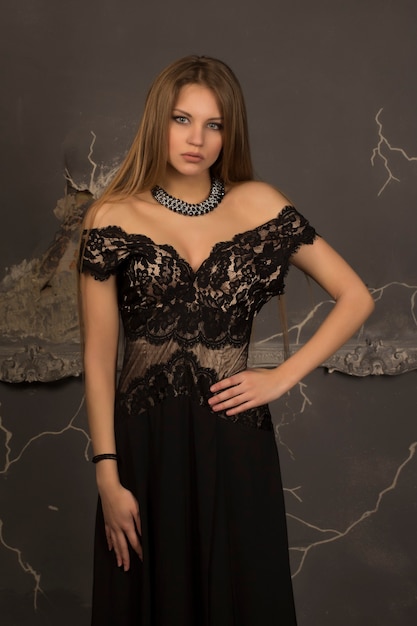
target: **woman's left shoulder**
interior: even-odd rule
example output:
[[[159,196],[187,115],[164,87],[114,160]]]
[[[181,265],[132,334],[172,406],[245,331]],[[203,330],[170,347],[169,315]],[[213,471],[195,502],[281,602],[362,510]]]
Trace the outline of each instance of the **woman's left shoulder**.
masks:
[[[234,186],[231,190],[231,194],[233,194],[236,200],[246,206],[248,210],[255,210],[258,214],[263,214],[266,220],[277,216],[285,206],[292,205],[286,196],[273,186],[265,182],[257,181],[247,181]]]

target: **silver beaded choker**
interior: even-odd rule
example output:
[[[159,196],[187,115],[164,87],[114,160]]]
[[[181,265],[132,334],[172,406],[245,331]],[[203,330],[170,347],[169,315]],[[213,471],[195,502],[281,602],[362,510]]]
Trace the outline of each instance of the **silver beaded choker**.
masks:
[[[158,203],[173,211],[183,215],[194,216],[198,216],[206,214],[215,209],[221,202],[225,194],[224,185],[222,179],[213,178],[211,182],[211,188],[209,196],[205,200],[200,203],[195,204],[191,204],[170,195],[162,188],[158,186],[153,187],[151,191],[153,197]]]

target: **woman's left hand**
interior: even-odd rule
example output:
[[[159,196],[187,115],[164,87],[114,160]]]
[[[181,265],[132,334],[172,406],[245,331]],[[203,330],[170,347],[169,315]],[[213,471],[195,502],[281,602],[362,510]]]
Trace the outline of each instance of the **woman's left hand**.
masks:
[[[232,416],[252,408],[265,404],[280,397],[287,390],[282,383],[280,385],[277,374],[277,368],[271,369],[264,369],[258,368],[243,371],[228,378],[222,380],[212,385],[210,389],[215,395],[208,400],[209,404],[213,411],[226,411],[227,415]]]

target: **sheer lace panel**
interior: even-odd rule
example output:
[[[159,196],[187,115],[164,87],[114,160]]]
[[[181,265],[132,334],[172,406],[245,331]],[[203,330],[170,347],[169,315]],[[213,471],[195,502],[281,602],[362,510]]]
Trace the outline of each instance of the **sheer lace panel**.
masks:
[[[157,244],[143,234],[127,234],[118,225],[84,231],[80,254],[79,268],[100,280],[105,280],[115,273],[117,280],[119,305],[126,339],[125,363],[120,381],[119,396],[127,413],[143,411],[161,398],[185,393],[197,395],[201,404],[207,404],[210,383],[246,368],[247,353],[253,317],[272,296],[282,293],[291,255],[303,244],[312,244],[317,234],[305,218],[292,207],[286,207],[277,217],[253,229],[238,234],[230,240],[217,243],[201,266],[195,272],[170,244]],[[263,408],[252,412],[247,421],[260,429],[270,422]]]

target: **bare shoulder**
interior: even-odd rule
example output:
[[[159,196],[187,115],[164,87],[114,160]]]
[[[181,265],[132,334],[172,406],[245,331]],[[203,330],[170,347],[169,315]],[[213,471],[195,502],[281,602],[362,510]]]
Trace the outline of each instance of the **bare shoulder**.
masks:
[[[284,207],[291,204],[288,198],[284,195],[276,188],[268,183],[256,181],[248,181],[235,186],[230,190],[230,194],[238,205],[239,204],[244,212],[249,211],[254,214],[256,214],[260,221],[266,221],[275,217],[282,211]]]
[[[84,223],[86,228],[104,228],[110,226],[117,226],[126,229],[131,215],[138,203],[138,199],[129,197],[128,198],[111,200],[102,203],[100,202],[94,203],[89,209],[86,215]]]

